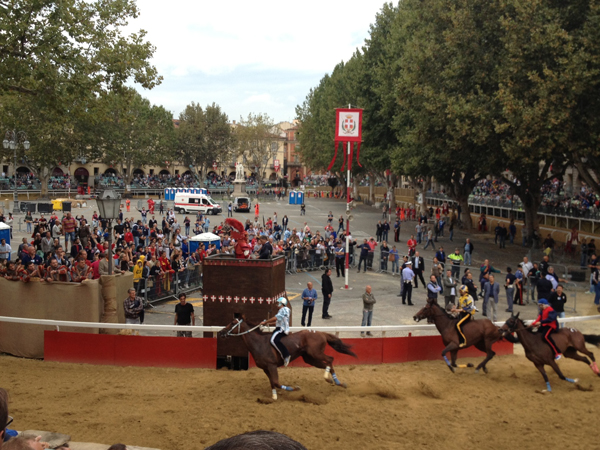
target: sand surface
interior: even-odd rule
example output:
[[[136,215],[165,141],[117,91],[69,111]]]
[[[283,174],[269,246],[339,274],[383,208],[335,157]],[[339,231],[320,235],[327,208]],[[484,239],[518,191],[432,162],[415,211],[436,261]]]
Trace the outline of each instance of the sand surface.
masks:
[[[583,363],[568,361],[560,363],[565,375],[580,378],[581,390],[551,374],[552,394],[539,393],[545,386],[539,372],[521,354],[492,359],[489,375],[475,374],[472,369],[462,369],[454,375],[440,361],[378,366],[340,366],[337,374],[349,389],[333,387],[324,381],[321,370],[313,368],[280,369],[280,382],[303,387],[298,393],[280,393],[278,402],[271,403],[268,381],[262,370],[253,369],[246,372],[114,367],[53,363],[0,356],[1,385],[9,390],[11,397],[10,414],[15,417],[14,428],[50,430],[70,434],[73,440],[111,444],[117,442],[164,449],[196,450],[238,433],[260,429],[282,432],[301,442],[309,449],[459,449],[536,448],[591,449],[600,447],[595,424],[600,408],[600,379]]]

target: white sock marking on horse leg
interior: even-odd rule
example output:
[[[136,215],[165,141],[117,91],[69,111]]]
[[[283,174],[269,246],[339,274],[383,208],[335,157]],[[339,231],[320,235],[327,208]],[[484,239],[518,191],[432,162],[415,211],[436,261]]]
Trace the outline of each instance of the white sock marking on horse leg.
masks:
[[[277,400],[277,393],[276,389],[272,389],[272,396],[273,400]]]
[[[325,370],[324,377],[326,379],[328,379],[330,374],[331,369],[328,365]]]

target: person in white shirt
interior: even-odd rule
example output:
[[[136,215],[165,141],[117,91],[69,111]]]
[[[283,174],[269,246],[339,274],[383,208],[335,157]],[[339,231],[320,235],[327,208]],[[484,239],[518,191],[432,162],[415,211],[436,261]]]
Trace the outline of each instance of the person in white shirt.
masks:
[[[10,260],[12,249],[10,245],[6,243],[6,239],[1,239],[0,242],[0,259],[5,259]]]
[[[402,280],[404,287],[402,294],[402,304],[406,304],[406,300],[408,296],[408,305],[413,306],[412,299],[412,283],[415,275],[411,267],[411,261],[406,262],[406,267],[402,271]]]

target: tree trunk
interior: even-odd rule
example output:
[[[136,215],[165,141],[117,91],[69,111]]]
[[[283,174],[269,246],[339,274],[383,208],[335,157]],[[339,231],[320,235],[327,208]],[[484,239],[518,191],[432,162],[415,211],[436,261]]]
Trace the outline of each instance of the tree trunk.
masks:
[[[359,176],[353,178],[353,190],[352,195],[353,199],[357,199],[359,195],[358,190],[358,186],[361,180],[361,177]]]
[[[427,212],[427,202],[426,195],[429,190],[431,186],[431,177],[425,177],[422,185],[421,190],[422,197],[420,205],[421,212],[426,214]]]
[[[41,189],[40,198],[45,199],[49,198],[49,191],[48,184],[50,176],[50,170],[46,168],[41,168],[38,173],[41,183]]]
[[[395,190],[395,186],[397,182],[398,177],[394,174],[390,175],[389,190],[389,199],[390,215],[395,209],[396,205]]]
[[[133,177],[132,170],[132,161],[128,161],[127,164],[127,168],[126,185],[131,185],[132,177]]]
[[[369,177],[369,202],[370,204],[374,204],[375,200],[374,190],[373,181],[373,176],[370,172]]]
[[[522,201],[524,206],[527,231],[527,243],[531,244],[533,240],[534,230],[538,230],[539,226],[538,215],[537,213],[541,202],[540,186],[534,191],[537,193],[528,192],[518,193],[519,197]]]
[[[469,232],[473,229],[470,211],[468,201],[469,195],[463,196],[465,195],[460,195],[456,200],[459,205],[460,205],[461,209],[461,222],[464,230]]]

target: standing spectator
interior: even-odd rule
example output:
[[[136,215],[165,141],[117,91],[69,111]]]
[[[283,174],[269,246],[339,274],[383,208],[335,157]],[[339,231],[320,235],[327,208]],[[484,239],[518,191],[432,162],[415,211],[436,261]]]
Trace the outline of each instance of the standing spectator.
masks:
[[[229,202],[228,207],[228,217],[232,217],[232,204],[233,203]]]
[[[427,249],[431,244],[432,250],[434,250],[433,232],[431,228],[432,227],[425,227],[426,233],[426,244],[424,248],[425,249]]]
[[[289,219],[285,214],[284,217],[282,219],[282,227],[284,232],[286,231],[288,227]]]
[[[415,275],[411,267],[411,261],[406,261],[406,267],[402,270],[402,274],[403,290],[401,295],[402,297],[402,304],[406,304],[406,299],[408,296],[408,305],[413,305],[411,300],[412,298],[412,282],[414,277],[415,279]]]
[[[386,241],[384,240],[381,245],[380,248],[380,260],[381,258],[380,265],[381,271],[387,272],[388,268],[388,261],[390,250],[389,246],[388,246]]]
[[[176,305],[175,310],[175,314],[174,325],[177,326],[195,326],[195,317],[193,305],[186,302],[187,298],[185,293],[181,293],[178,298],[180,302]],[[177,331],[177,337],[192,337],[192,331]]]
[[[464,261],[466,266],[470,266],[472,262],[472,259],[471,259],[473,251],[474,251],[474,247],[469,238],[467,238],[463,249],[464,251]]]
[[[27,234],[32,233],[32,227],[33,219],[32,215],[30,211],[27,211],[26,214],[25,219],[24,219],[26,223],[26,232],[29,233]]]
[[[307,287],[302,293],[303,305],[302,312],[301,325],[306,327],[306,315],[308,311],[308,321],[307,326],[310,327],[311,325],[314,308],[317,297],[317,291],[313,287],[312,282],[308,282]]]
[[[373,237],[372,236],[368,242],[369,250],[367,260],[367,264],[369,269],[372,269],[374,257],[374,252],[377,245],[377,243]]]
[[[415,227],[416,236],[417,236],[416,240],[418,244],[421,244],[422,240],[423,227],[422,226],[420,222],[419,221]],[[411,239],[414,239],[413,235],[412,237],[411,235]]]
[[[10,261],[12,249],[10,245],[6,243],[6,238],[5,240],[4,238],[0,240],[0,260],[4,260],[5,259]]]
[[[345,259],[345,249],[344,249],[341,241],[338,241],[334,252],[335,254],[336,269],[337,277],[340,277],[340,271],[342,276],[346,275],[344,271]]]
[[[77,224],[75,219],[71,216],[71,212],[67,212],[66,217],[62,221],[62,227],[63,233],[65,237],[65,247],[68,248],[68,243],[70,239],[72,245],[75,239],[75,233]]]
[[[516,277],[512,272],[511,267],[507,267],[507,272],[505,280],[505,286],[507,302],[507,307],[506,312],[510,312],[512,314],[513,310],[514,298],[515,289]]]
[[[517,229],[513,219],[511,219],[508,230],[510,237],[510,244],[514,244],[514,239],[516,235],[517,231]]]
[[[591,284],[593,285],[595,292],[595,297],[594,301],[595,305],[600,305],[600,270],[596,265],[596,267],[593,271],[591,277]]]
[[[453,277],[458,279],[460,275],[460,269],[462,260],[463,262],[463,257],[460,253],[460,249],[456,248],[454,253],[449,255],[448,258],[452,261],[452,265],[451,268]]]
[[[412,259],[412,268],[414,275],[415,288],[418,288],[418,283],[417,276],[421,281],[424,288],[426,285],[425,281],[424,283],[423,272],[425,269],[424,259],[419,256],[419,252],[416,252],[414,257]]]
[[[382,226],[382,237],[383,241],[388,241],[389,232],[390,230],[390,226],[387,220],[384,220],[384,222]]]
[[[380,220],[376,225],[376,238],[377,242],[381,242],[382,240],[383,226]]]
[[[580,258],[580,267],[584,269],[587,265],[588,255],[587,256],[588,245],[585,238],[583,238],[580,247],[580,253],[581,251]]]
[[[447,308],[450,303],[454,304],[456,296],[456,288],[458,281],[453,275],[453,270],[447,270],[446,275],[443,279],[443,284],[445,291],[445,307]]]
[[[338,236],[340,233],[340,231],[344,231],[344,219],[342,214],[338,220],[338,224],[339,224],[337,232]]]
[[[331,269],[327,268],[322,276],[322,292],[323,298],[322,319],[330,319],[333,317],[329,315],[328,310],[331,300],[332,294],[334,290],[330,276],[331,274]]]
[[[389,254],[389,260],[392,264],[391,270],[393,276],[397,275],[399,272],[399,254],[397,249],[395,245],[394,245],[390,251]]]
[[[414,237],[414,235],[411,235],[410,239],[407,241],[408,251],[408,256],[412,257],[415,253],[417,244],[417,242]]]
[[[480,275],[479,279],[481,286],[481,291],[483,294],[484,290],[484,286],[487,282],[491,273],[502,273],[489,264],[489,259],[485,259],[483,264],[480,268]]]
[[[508,234],[508,230],[504,224],[500,227],[499,234],[499,248],[503,249],[505,248],[506,240]]]
[[[500,285],[495,280],[495,276],[490,274],[484,286],[483,314],[483,316],[489,316],[494,323],[497,319],[497,311],[499,299]]]
[[[366,240],[365,238],[363,244],[357,246],[357,248],[360,248],[361,250],[359,258],[358,271],[358,273],[360,273],[361,263],[365,263],[363,265],[363,272],[366,273],[368,256],[370,249],[367,238]]]
[[[373,294],[371,286],[367,285],[365,292],[362,296],[363,304],[363,316],[361,326],[366,326],[370,327],[372,323],[373,305],[377,302]],[[369,336],[373,336],[369,330],[366,334]],[[364,337],[365,333],[361,331],[361,337]]]
[[[470,271],[466,274],[466,278],[463,283],[467,288],[469,293],[474,300],[475,301],[477,301],[477,290],[473,280],[473,275]]]
[[[430,277],[430,281],[427,285],[427,298],[429,299],[433,299],[437,301],[438,297],[438,294],[441,293],[442,289],[440,285],[436,276],[432,274]]]
[[[136,296],[136,292],[134,288],[130,288],[128,291],[128,297],[124,301],[124,308],[126,321],[125,324],[140,324],[140,317],[143,310],[143,299]]]
[[[446,254],[444,251],[442,246],[440,246],[438,251],[436,252],[435,259],[436,257],[438,261],[445,265],[446,261]]]
[[[397,217],[396,220],[394,224],[394,242],[400,242],[399,237],[401,229],[401,223],[399,219]]]
[[[559,284],[556,289],[556,291],[551,294],[548,300],[553,309],[557,313],[559,318],[565,318],[564,306],[567,301],[567,297],[563,290],[563,285]],[[564,328],[564,323],[560,323],[560,328]]]
[[[545,277],[540,277],[537,283],[538,298],[538,302],[542,299],[548,300],[552,293],[552,284],[550,280]]]

